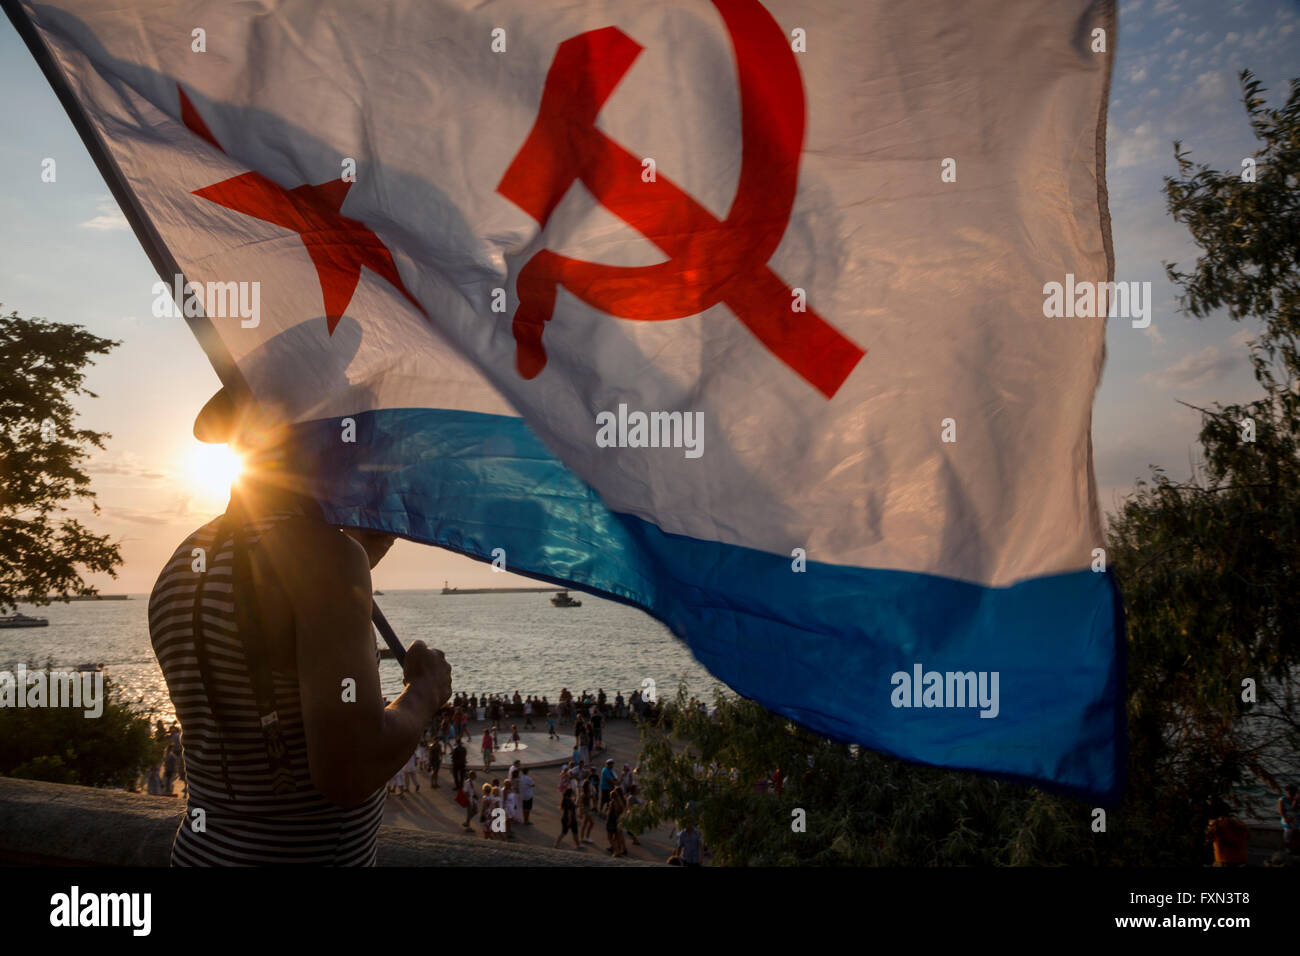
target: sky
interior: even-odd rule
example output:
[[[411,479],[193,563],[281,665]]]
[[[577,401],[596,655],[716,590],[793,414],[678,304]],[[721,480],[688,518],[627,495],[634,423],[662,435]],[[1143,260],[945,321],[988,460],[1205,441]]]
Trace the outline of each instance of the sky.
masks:
[[[113,435],[87,463],[100,514],[72,509],[92,530],[120,541],[124,560],[117,579],[95,574],[87,580],[105,592],[147,593],[166,559],[187,533],[224,510],[226,495],[203,479],[202,447],[189,436],[195,413],[221,384],[184,322],[151,317],[153,271],[62,109],[10,23],[1,21],[0,35],[0,223],[0,309],[80,325],[122,344],[88,371],[87,387],[99,397],[79,400],[80,425]],[[1112,512],[1154,464],[1176,477],[1188,475],[1195,458],[1199,416],[1181,405],[1248,400],[1258,393],[1249,367],[1247,342],[1254,328],[1219,315],[1200,320],[1180,313],[1163,263],[1191,264],[1198,254],[1186,231],[1167,216],[1161,180],[1175,173],[1172,142],[1179,139],[1197,161],[1235,170],[1256,148],[1242,107],[1237,72],[1249,67],[1262,82],[1271,105],[1280,105],[1289,77],[1300,75],[1300,3],[1295,0],[1129,0],[1120,4],[1118,43],[1107,126],[1107,172],[1117,280],[1153,283],[1152,324],[1140,331],[1121,319],[1108,323],[1106,369],[1094,408],[1093,433],[1096,478],[1103,509]],[[373,574],[377,588],[502,586],[527,582],[448,552],[400,541]],[[39,166],[45,156],[57,159],[57,183],[41,183]]]

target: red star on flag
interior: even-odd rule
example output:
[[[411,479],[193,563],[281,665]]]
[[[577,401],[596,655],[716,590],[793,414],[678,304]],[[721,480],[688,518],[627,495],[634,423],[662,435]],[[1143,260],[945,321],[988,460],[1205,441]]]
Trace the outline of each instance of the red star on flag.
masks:
[[[256,171],[251,171],[198,190],[193,194],[229,209],[298,233],[319,275],[329,334],[333,333],[353,297],[363,266],[387,280],[423,315],[424,310],[404,286],[391,255],[384,243],[364,223],[341,214],[341,207],[353,183],[334,179],[315,185],[306,184],[287,190]],[[182,121],[193,132],[225,153],[183,89],[178,86]]]

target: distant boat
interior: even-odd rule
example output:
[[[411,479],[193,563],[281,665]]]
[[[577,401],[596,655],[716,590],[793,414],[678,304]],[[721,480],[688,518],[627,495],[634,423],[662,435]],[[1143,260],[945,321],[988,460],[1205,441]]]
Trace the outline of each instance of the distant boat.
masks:
[[[383,596],[384,592],[381,590],[376,590],[372,592],[374,596]]]
[[[582,607],[582,601],[573,599],[569,594],[568,591],[558,591],[551,599],[551,604],[556,607]]]
[[[14,628],[43,627],[48,626],[48,620],[44,618],[38,618],[25,615],[21,613],[17,613],[14,615],[0,618],[0,628]]]
[[[394,651],[390,647],[377,645],[377,649],[380,660],[394,659],[395,657]]]

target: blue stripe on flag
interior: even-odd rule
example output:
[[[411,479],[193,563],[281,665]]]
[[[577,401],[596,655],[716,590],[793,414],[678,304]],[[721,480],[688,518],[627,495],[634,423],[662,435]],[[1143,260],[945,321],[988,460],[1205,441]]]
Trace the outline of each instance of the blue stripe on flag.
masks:
[[[1125,774],[1123,611],[1113,574],[1084,570],[1028,580],[998,589],[920,573],[841,566],[808,561],[805,573],[793,573],[789,557],[664,532],[640,518],[608,511],[593,490],[569,471],[518,418],[451,410],[393,409],[357,414],[357,443],[341,443],[338,419],[303,424],[295,428],[294,466],[317,481],[316,492],[331,523],[376,529],[490,560],[493,548],[505,548],[509,569],[591,591],[642,608],[667,624],[714,675],[741,694],[822,734],[920,763],[974,770],[1043,785],[1108,805],[1118,802]],[[892,674],[913,674],[918,663],[924,672],[998,672],[998,716],[982,719],[976,707],[896,707]]]

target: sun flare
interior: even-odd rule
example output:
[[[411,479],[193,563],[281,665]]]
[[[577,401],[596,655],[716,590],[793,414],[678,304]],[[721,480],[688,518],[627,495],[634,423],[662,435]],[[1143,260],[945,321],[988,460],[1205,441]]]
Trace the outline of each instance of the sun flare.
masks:
[[[229,494],[231,484],[240,475],[243,465],[241,457],[225,445],[204,444],[196,442],[190,450],[188,461],[189,478],[195,491],[210,497],[224,500]]]

